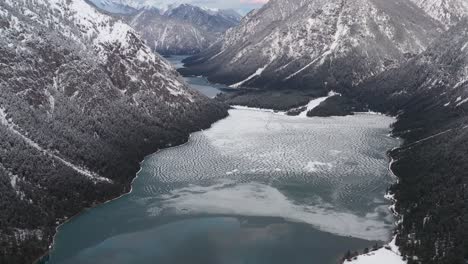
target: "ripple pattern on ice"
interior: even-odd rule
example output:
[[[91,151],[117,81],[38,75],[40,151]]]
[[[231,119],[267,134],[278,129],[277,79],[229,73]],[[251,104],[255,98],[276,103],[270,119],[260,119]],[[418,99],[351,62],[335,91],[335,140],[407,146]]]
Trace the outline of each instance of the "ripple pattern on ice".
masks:
[[[237,110],[230,110],[230,117],[215,124],[211,129],[194,134],[186,145],[165,150],[147,159],[134,186],[134,195],[151,202],[150,212],[195,213],[220,213],[224,214],[278,216],[312,224],[330,232],[370,239],[386,239],[391,221],[386,220],[385,202],[375,200],[381,197],[393,180],[388,173],[386,151],[399,143],[386,135],[392,118],[376,115],[360,115],[348,117],[320,118],[295,118],[268,112]]]

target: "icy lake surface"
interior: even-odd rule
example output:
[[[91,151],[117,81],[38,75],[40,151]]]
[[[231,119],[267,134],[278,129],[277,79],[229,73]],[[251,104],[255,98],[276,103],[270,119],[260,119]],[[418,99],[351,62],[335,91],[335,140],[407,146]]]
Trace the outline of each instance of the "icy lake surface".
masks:
[[[130,193],[118,199],[85,212],[60,228],[48,263],[80,263],[235,264],[240,263],[267,264],[304,263],[311,264],[334,264],[348,250],[361,250],[379,241],[389,240],[394,220],[387,208],[389,204],[383,198],[387,187],[395,181],[389,173],[386,151],[398,145],[399,141],[388,136],[389,126],[394,120],[386,116],[363,114],[346,117],[316,118],[292,117],[270,112],[242,109],[232,109],[229,117],[214,124],[211,129],[193,134],[187,144],[158,152],[146,158]]]

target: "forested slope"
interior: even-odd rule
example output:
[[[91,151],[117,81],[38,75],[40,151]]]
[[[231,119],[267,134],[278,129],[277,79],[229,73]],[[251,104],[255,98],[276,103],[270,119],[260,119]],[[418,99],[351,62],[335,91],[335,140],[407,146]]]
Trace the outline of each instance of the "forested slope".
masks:
[[[409,263],[440,264],[448,264],[465,263],[468,258],[468,162],[468,31],[468,20],[465,19],[446,33],[423,53],[400,68],[392,70],[374,78],[360,87],[361,97],[373,109],[398,116],[398,121],[394,126],[394,135],[404,138],[405,142],[401,148],[394,150],[391,154],[395,161],[391,167],[399,178],[399,183],[392,188],[396,199],[396,211],[402,216],[397,229],[398,234],[397,243],[401,249],[410,259]]]
[[[128,190],[131,182],[144,156],[161,148],[184,142],[190,132],[207,127],[214,121],[226,115],[226,108],[187,88],[178,73],[163,59],[153,53],[130,27],[123,23],[97,12],[83,0],[8,0],[0,2],[0,156],[0,263],[30,263],[46,251],[58,224],[85,208],[119,195]]]

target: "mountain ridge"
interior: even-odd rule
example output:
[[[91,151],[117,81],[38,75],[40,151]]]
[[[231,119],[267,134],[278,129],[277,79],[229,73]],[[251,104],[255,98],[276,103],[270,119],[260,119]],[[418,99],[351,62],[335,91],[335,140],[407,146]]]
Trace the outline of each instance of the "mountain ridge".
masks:
[[[206,74],[213,82],[222,82],[235,87],[242,86],[269,89],[293,88],[300,89],[320,89],[325,95],[328,91],[357,85],[365,79],[398,65],[413,56],[423,51],[428,44],[442,32],[442,25],[408,0],[396,2],[373,0],[362,0],[357,3],[343,0],[325,1],[318,0],[307,2],[291,1],[271,1],[262,8],[249,14],[238,27],[228,30],[224,39],[201,54],[186,60],[188,68],[183,74]]]
[[[93,0],[92,2],[103,12],[116,16],[125,21],[139,32],[153,50],[164,55],[180,55],[195,54],[205,49],[214,42],[218,40],[227,29],[237,25],[240,21],[241,17],[236,11],[228,9],[211,9],[189,4],[180,3],[176,3],[164,5],[133,5],[131,12],[126,12],[127,8],[131,4],[124,1],[122,2],[111,1],[107,8],[103,6],[104,0]],[[122,11],[116,10],[113,5],[117,5],[122,6]]]

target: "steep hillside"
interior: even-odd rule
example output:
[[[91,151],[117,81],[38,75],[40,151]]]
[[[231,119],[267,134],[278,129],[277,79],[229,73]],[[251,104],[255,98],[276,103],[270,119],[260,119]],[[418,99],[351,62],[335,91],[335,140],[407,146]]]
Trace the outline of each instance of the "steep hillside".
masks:
[[[52,239],[56,226],[83,209],[128,191],[131,182],[144,156],[160,148],[183,142],[191,131],[207,127],[214,121],[226,115],[226,109],[195,92],[188,89],[178,74],[165,60],[154,54],[128,25],[97,12],[83,0],[7,0],[0,2],[0,136],[0,257],[0,263],[30,263],[46,251]]]
[[[374,109],[398,115],[398,121],[394,126],[394,135],[404,138],[405,144],[391,153],[395,161],[391,167],[399,178],[399,183],[392,188],[397,202],[395,209],[402,217],[397,229],[399,235],[397,241],[402,251],[410,257],[409,263],[440,264],[464,264],[468,259],[468,195],[468,166],[466,161],[468,157],[468,57],[468,20],[462,20],[459,24],[446,33],[426,51],[398,69],[391,70],[370,80],[358,88],[362,92],[360,97]]]
[[[272,0],[261,9],[250,12],[238,27],[228,30],[224,39],[200,55],[187,60],[189,68],[184,74],[206,74],[212,81],[226,83],[234,87],[283,88],[318,90],[325,94],[330,90],[341,90],[357,85],[366,79],[398,65],[424,50],[432,40],[438,36],[442,30],[442,25],[428,15],[409,0],[398,1],[368,0],[351,1],[347,0],[314,0],[310,1],[290,0]]]

